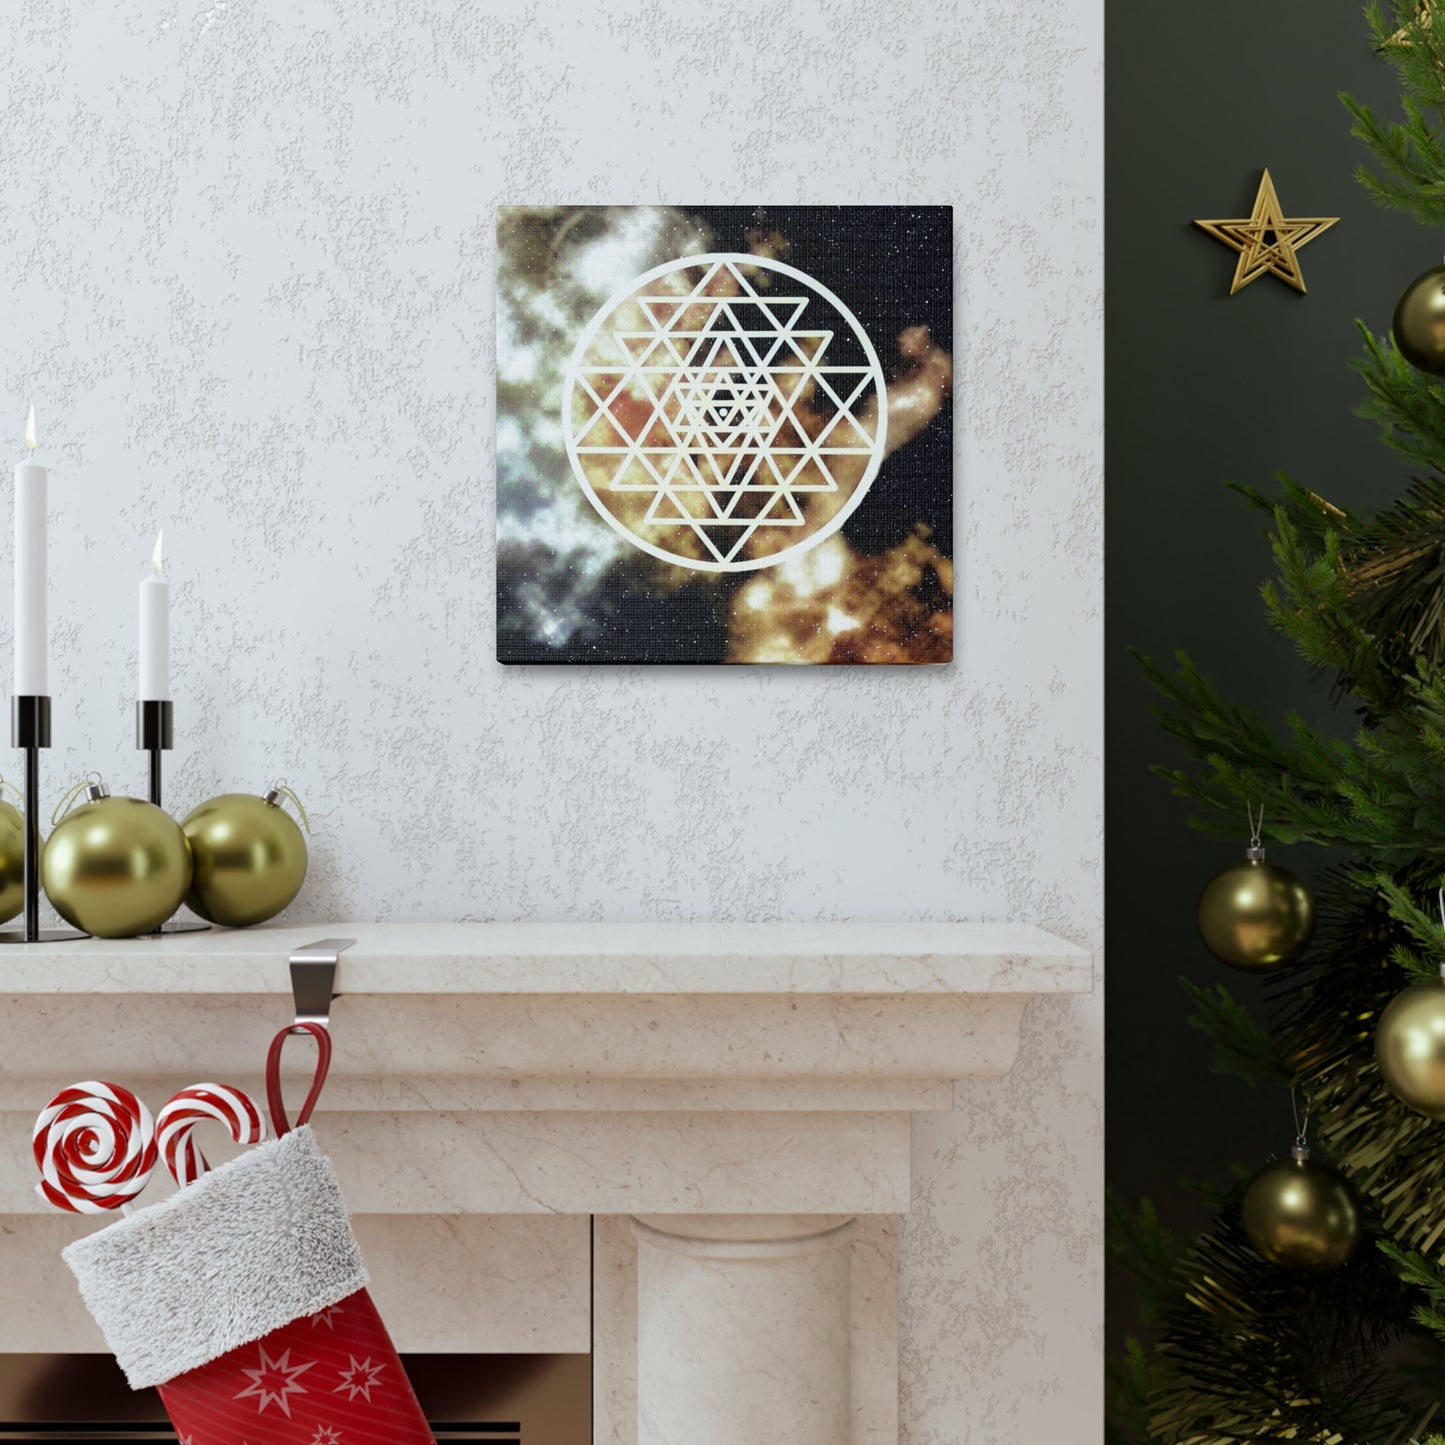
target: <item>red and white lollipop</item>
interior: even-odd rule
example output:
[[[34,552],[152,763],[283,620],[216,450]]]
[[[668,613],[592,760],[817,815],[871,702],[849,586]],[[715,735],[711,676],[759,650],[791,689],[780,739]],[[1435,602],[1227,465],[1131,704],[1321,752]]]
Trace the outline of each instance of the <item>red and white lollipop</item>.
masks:
[[[54,1097],[38,1115],[33,1132],[33,1153],[42,1177],[35,1190],[56,1208],[79,1213],[98,1213],[128,1206],[147,1185],[158,1161],[155,1126],[147,1107],[129,1089],[101,1081],[87,1081],[71,1085]]]
[[[210,1122],[221,1122],[237,1145],[257,1143],[265,1137],[265,1124],[257,1106],[248,1094],[239,1089],[208,1082],[193,1085],[179,1092],[160,1109],[156,1122],[157,1143],[167,1167],[179,1185],[188,1185],[210,1170],[210,1166],[192,1136],[198,1124]]]

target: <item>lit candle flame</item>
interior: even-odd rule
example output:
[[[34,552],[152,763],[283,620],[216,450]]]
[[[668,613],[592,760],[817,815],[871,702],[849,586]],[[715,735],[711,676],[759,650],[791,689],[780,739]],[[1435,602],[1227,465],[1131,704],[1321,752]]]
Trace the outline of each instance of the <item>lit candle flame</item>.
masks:
[[[33,454],[37,447],[35,410],[33,402],[29,408],[26,424],[24,440],[27,448]]]
[[[154,572],[159,574],[162,570],[162,551],[163,529],[158,532],[151,560],[151,565]]]

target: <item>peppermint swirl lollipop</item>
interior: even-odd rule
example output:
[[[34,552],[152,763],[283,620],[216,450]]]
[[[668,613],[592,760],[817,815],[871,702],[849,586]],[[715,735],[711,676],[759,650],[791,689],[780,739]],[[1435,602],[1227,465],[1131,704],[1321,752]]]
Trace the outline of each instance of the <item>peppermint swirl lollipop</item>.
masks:
[[[214,1083],[199,1083],[182,1090],[164,1105],[157,1116],[157,1144],[167,1167],[179,1185],[186,1186],[210,1170],[210,1166],[192,1136],[197,1124],[215,1120],[225,1126],[234,1142],[241,1144],[258,1143],[265,1137],[265,1126],[256,1104],[245,1091]]]
[[[76,1213],[98,1213],[125,1207],[147,1186],[158,1160],[154,1123],[146,1106],[126,1088],[101,1081],[87,1081],[71,1085],[56,1095],[38,1115],[33,1132],[33,1153],[42,1177],[35,1190],[54,1206]]]

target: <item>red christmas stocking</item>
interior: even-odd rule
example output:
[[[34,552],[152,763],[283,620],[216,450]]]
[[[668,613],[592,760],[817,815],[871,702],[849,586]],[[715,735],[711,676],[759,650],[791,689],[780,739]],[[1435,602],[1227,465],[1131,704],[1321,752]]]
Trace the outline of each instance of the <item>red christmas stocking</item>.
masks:
[[[334,1173],[306,1124],[329,1063],[330,1039],[318,1025],[306,1025],[321,1049],[317,1079],[294,1131],[280,1104],[279,1055],[287,1030],[276,1037],[268,1064],[268,1090],[278,1137],[220,1166],[157,1206],[146,1208],[66,1247],[64,1257],[79,1281],[81,1293],[133,1388],[157,1386],[182,1445],[436,1445],[387,1332],[365,1288],[367,1278]]]

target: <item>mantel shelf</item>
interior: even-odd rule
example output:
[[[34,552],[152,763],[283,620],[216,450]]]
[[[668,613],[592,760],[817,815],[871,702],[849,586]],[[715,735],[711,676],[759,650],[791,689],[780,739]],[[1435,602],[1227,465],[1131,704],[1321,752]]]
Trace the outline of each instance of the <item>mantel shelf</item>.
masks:
[[[682,924],[678,923],[385,923],[321,922],[179,934],[163,938],[16,946],[0,954],[0,994],[274,994],[289,991],[286,960],[293,949],[324,936],[356,938],[339,965],[339,994],[467,995],[482,994],[667,995],[671,994],[1022,995],[1089,992],[1094,984],[1091,953],[1029,924],[967,922]]]
[[[596,1287],[606,1299],[598,1376],[634,1390],[642,1300],[653,1318],[678,1270],[691,1279],[680,1321],[694,1325],[722,1258],[746,1244],[748,1299],[741,1340],[812,1334],[837,1342],[833,1390],[856,1395],[854,1376],[879,1394],[886,1427],[897,1373],[897,1220],[912,1204],[913,1115],[953,1107],[955,1081],[1000,1077],[1014,1064],[1031,999],[1092,989],[1091,953],[1031,925],[1002,923],[375,923],[322,921],[121,941],[91,940],[0,949],[0,1207],[8,1297],[46,1301],[0,1329],[0,1348],[69,1350],[95,1334],[73,1291],[56,1307],[54,1252],[88,1222],[60,1218],[34,1193],[30,1135],[38,1107],[75,1079],[108,1079],[134,1089],[153,1108],[198,1078],[222,1081],[264,1098],[262,1067],[271,1038],[294,1017],[289,955],[320,938],[355,938],[339,961],[330,1023],[336,1051],[314,1124],[360,1230],[383,1269],[388,1314],[435,1349],[437,1291],[487,1302],[480,1311],[504,1350],[526,1348],[539,1327],[579,1348],[566,1310]],[[297,1039],[285,1065],[293,1110],[310,1081],[313,1047]],[[771,1346],[741,1373],[743,1391],[775,1368]],[[204,1146],[216,1164],[236,1150],[214,1127]],[[811,1324],[818,1310],[851,1322],[841,1335]],[[171,1188],[159,1170],[147,1200]],[[835,1283],[818,1305],[814,1278]],[[869,1427],[868,1441],[898,1438]]]
[[[890,1214],[908,1209],[912,1112],[950,1107],[955,1080],[1001,1076],[1013,1065],[1031,998],[1091,988],[1091,954],[1027,924],[353,923],[328,921],[145,939],[12,947],[0,953],[0,1158],[26,1159],[35,1109],[71,1079],[116,1079],[158,1101],[203,1076],[259,1092],[268,1042],[294,1015],[288,960],[293,950],[324,937],[357,939],[338,965],[331,1025],[336,1047],[320,1125],[353,1208],[363,1213]],[[43,1212],[19,1163],[0,1183],[0,1214]],[[287,1066],[293,1085],[307,1075],[308,1046],[298,1042]],[[406,1170],[376,1170],[378,1157],[406,1158]]]

